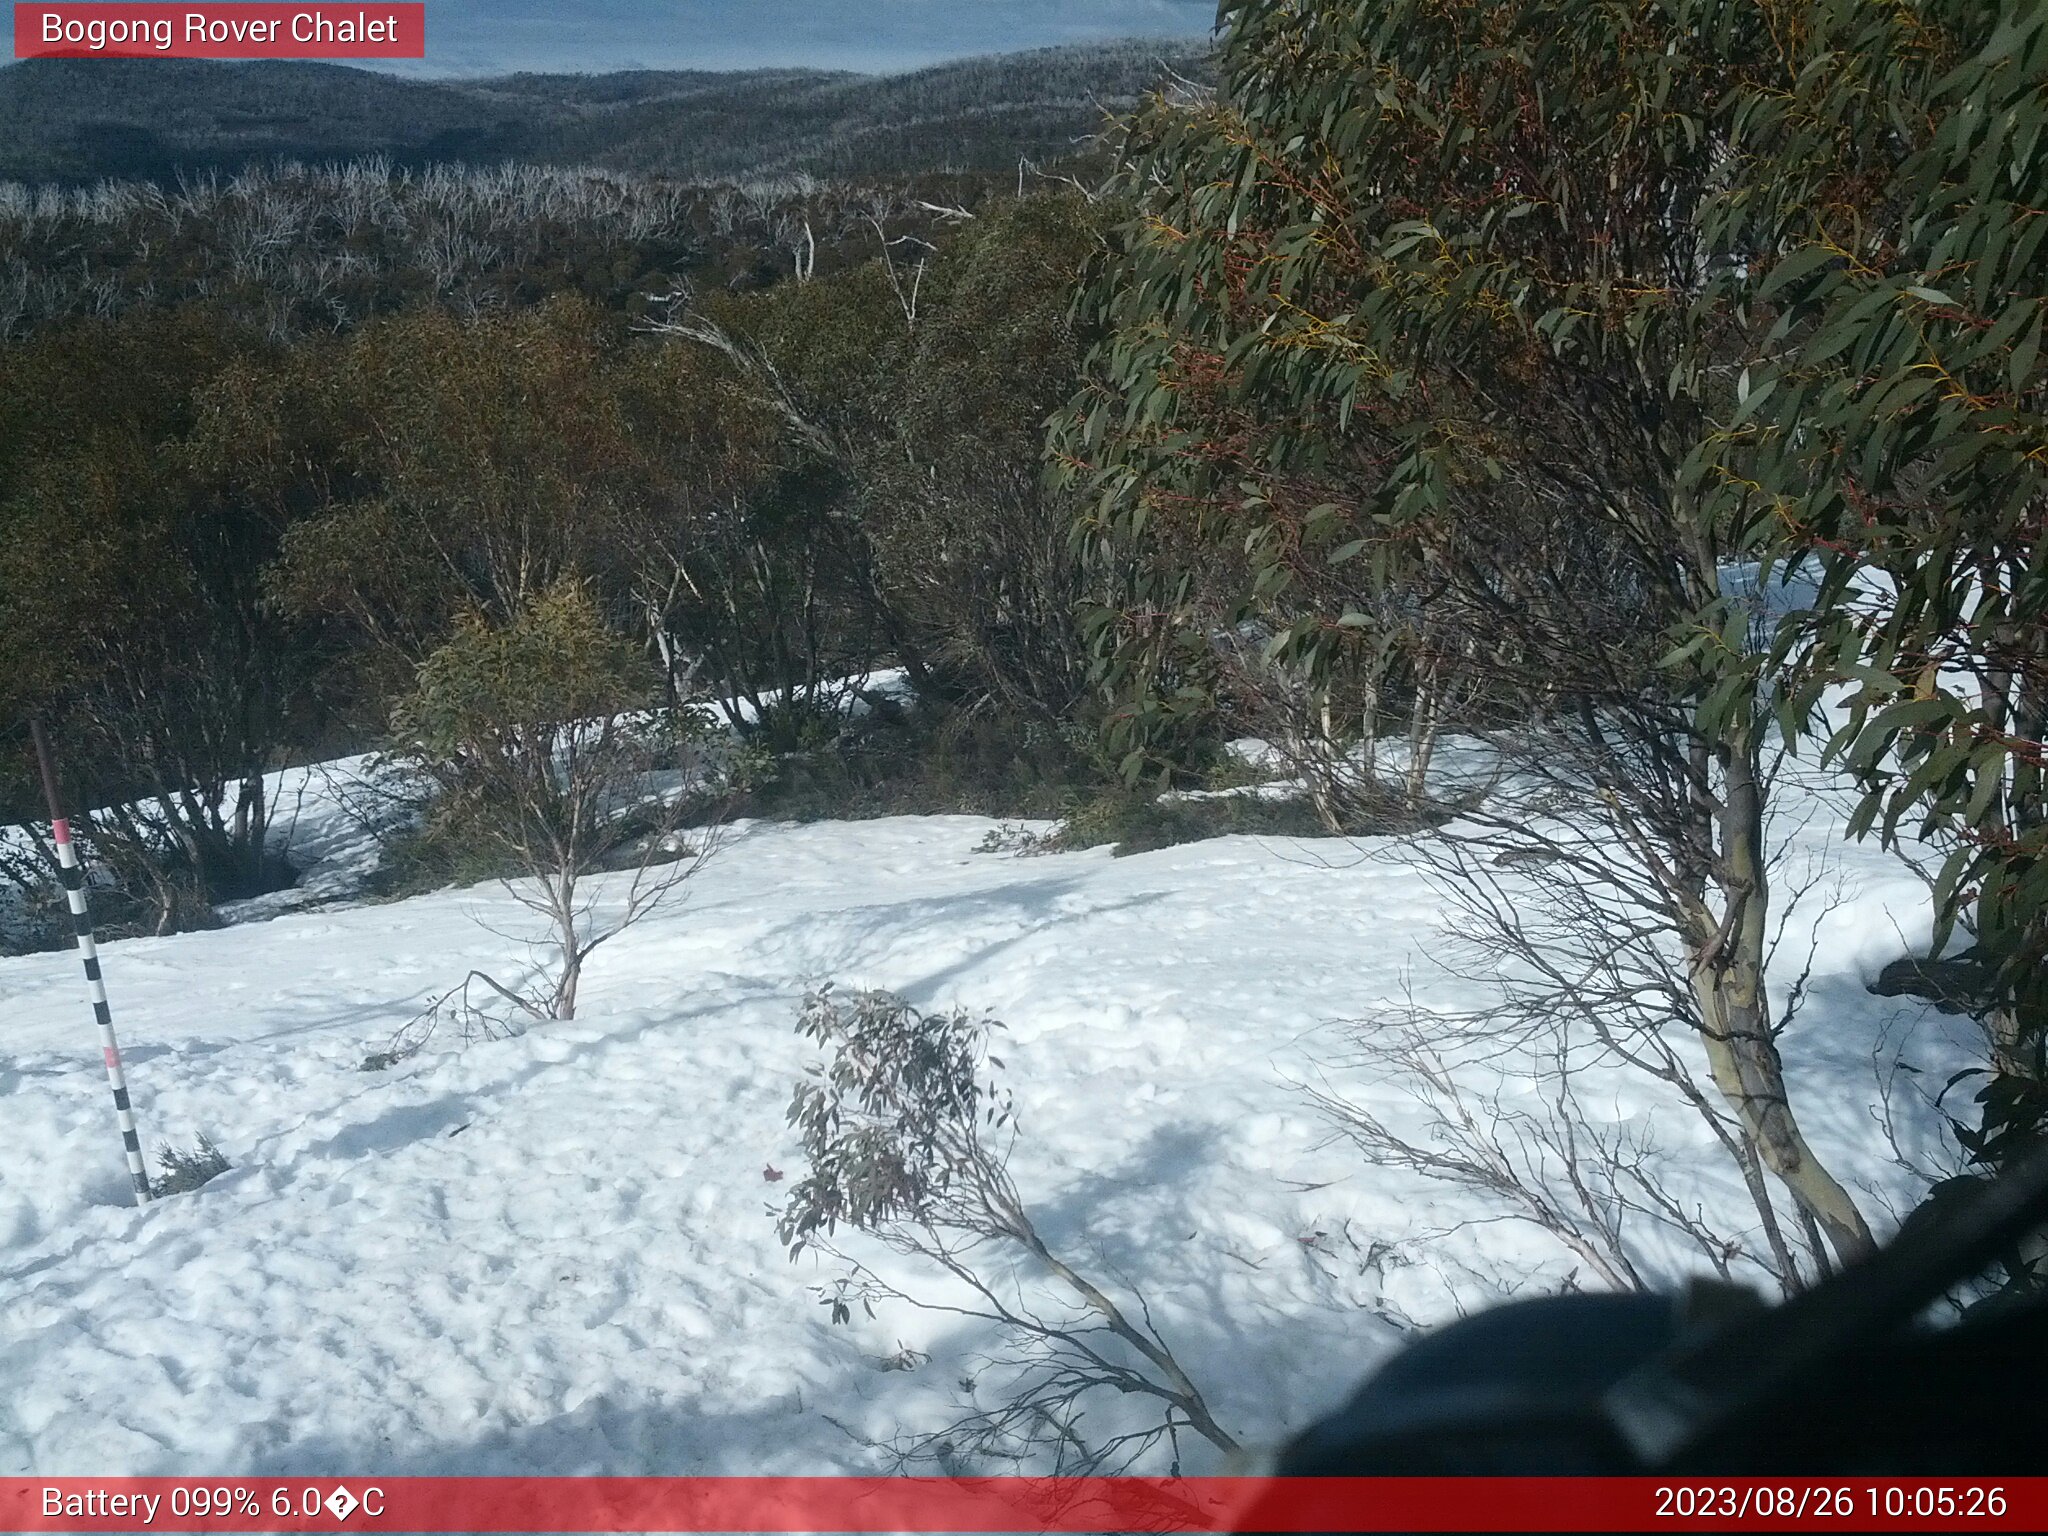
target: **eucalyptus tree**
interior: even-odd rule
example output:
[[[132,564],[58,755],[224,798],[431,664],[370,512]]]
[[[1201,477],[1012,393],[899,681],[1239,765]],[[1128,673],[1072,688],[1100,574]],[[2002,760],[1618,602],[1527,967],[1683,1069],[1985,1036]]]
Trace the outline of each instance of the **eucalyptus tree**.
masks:
[[[1098,497],[1080,533],[1104,577],[1123,581],[1092,619],[1096,658],[1120,692],[1131,764],[1193,712],[1213,708],[1217,633],[1263,633],[1268,658],[1318,682],[1340,680],[1390,648],[1404,658],[1416,711],[1446,676],[1467,680],[1472,714],[1591,829],[1540,849],[1557,873],[1659,919],[1645,941],[1677,945],[1690,983],[1680,1016],[1697,1033],[1767,1227],[1773,1219],[1755,1167],[1769,1168],[1837,1259],[1866,1252],[1871,1236],[1854,1200],[1806,1141],[1781,1059],[1765,967],[1774,932],[1768,733],[1778,682],[1727,576],[1771,551],[1779,531],[1767,498],[1722,495],[1721,444],[1749,398],[1744,374],[1773,337],[1749,290],[1760,254],[1721,215],[1744,170],[1733,154],[1732,117],[1785,63],[1768,8],[1720,1],[1475,0],[1303,6],[1286,0],[1228,0],[1221,89],[1214,105],[1160,105],[1134,125],[1127,181],[1139,208],[1088,301],[1110,336],[1055,448]],[[1537,806],[1496,813],[1495,835],[1513,839]]]
[[[2001,1163],[2040,1137],[2048,1108],[2048,815],[2043,796],[2048,680],[2048,244],[2048,11],[2022,0],[1872,8],[1828,0],[1789,39],[1788,89],[1756,93],[1737,120],[1737,141],[1756,186],[1725,213],[1777,257],[1759,284],[1775,315],[1777,346],[1753,378],[1748,415],[1726,446],[1723,495],[1765,501],[1784,531],[1785,561],[1819,571],[1820,599],[1783,633],[1784,649],[1806,659],[1808,705],[1846,683],[1829,745],[1866,789],[1855,829],[1936,846],[1937,943],[1961,926],[1974,931],[1993,1055],[1978,1125],[1957,1127],[1977,1158]]]

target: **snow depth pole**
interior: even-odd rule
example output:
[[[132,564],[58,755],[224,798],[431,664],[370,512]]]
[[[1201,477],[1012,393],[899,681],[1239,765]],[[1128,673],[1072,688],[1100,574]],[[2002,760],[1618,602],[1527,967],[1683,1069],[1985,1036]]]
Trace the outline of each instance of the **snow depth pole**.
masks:
[[[84,872],[63,811],[52,755],[40,720],[30,720],[31,733],[50,816],[60,872],[99,1032],[105,1067],[138,1207],[150,1201],[149,1183],[104,985],[84,887]]]

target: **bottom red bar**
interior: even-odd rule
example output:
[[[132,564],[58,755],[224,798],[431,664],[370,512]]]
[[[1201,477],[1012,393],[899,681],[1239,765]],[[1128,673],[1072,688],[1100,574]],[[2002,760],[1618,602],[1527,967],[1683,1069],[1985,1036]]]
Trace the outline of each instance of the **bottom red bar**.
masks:
[[[2048,1478],[1301,1478],[1270,1481],[1246,1478],[430,1478],[12,1478],[0,1482],[0,1530],[11,1532],[740,1532],[1058,1532],[1600,1532],[1744,1528],[1855,1531],[2048,1530]]]

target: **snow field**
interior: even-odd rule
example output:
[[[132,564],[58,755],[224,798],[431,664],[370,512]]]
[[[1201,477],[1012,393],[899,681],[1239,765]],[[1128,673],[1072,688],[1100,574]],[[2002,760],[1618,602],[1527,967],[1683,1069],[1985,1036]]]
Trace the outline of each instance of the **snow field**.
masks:
[[[1419,1130],[1405,1093],[1347,1070],[1340,1026],[1408,996],[1446,1012],[1484,1005],[1486,986],[1449,975],[1441,902],[1413,866],[1340,842],[1234,837],[1121,860],[1104,851],[1022,858],[972,852],[993,822],[943,817],[795,827],[742,825],[671,904],[597,953],[577,1021],[462,1047],[449,1037],[385,1073],[359,1071],[363,1056],[472,966],[519,975],[532,916],[493,886],[376,906],[326,906],[212,932],[110,945],[105,969],[147,1145],[213,1136],[235,1168],[198,1193],[130,1208],[75,958],[66,952],[0,962],[0,1473],[54,1475],[292,1473],[811,1473],[885,1468],[875,1441],[948,1423],[990,1338],[980,1324],[900,1306],[834,1329],[808,1289],[837,1271],[783,1255],[769,1209],[799,1170],[783,1109],[811,1053],[792,1028],[804,989],[827,980],[995,1014],[1025,1136],[1012,1169],[1048,1240],[1085,1269],[1133,1284],[1225,1425],[1253,1444],[1273,1440],[1329,1408],[1414,1325],[1563,1283],[1580,1266],[1555,1240],[1469,1194],[1364,1164],[1306,1104],[1297,1083],[1321,1082]],[[1929,1075],[1967,1057],[1966,1031],[1862,989],[1871,973],[1925,937],[1925,892],[1882,854],[1839,849],[1846,902],[1825,918],[1808,1012],[1786,1045],[1809,1137],[1883,1209],[1913,1194],[1873,1124],[1873,1052],[1900,1046]],[[1740,1188],[1683,1109],[1618,1074],[1585,1089],[1600,1114],[1653,1133],[1677,1188],[1741,1226]],[[336,894],[367,851],[325,790],[308,794],[297,825],[315,899]],[[869,1246],[856,1250],[908,1290],[943,1296],[929,1278]],[[1649,1238],[1645,1267],[1667,1279],[1698,1265]],[[1800,838],[1824,847],[1836,825],[1819,816]],[[1930,1153],[1936,1139],[1924,1115],[1906,1129]]]

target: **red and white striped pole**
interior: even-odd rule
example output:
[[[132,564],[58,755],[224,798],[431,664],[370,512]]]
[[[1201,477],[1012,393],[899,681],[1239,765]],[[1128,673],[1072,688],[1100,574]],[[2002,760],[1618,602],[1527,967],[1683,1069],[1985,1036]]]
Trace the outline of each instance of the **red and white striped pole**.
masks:
[[[84,872],[63,811],[52,755],[40,721],[31,719],[31,732],[51,819],[53,837],[70,914],[100,1036],[104,1062],[138,1207],[150,1201],[150,1186],[105,989],[84,887]]]

